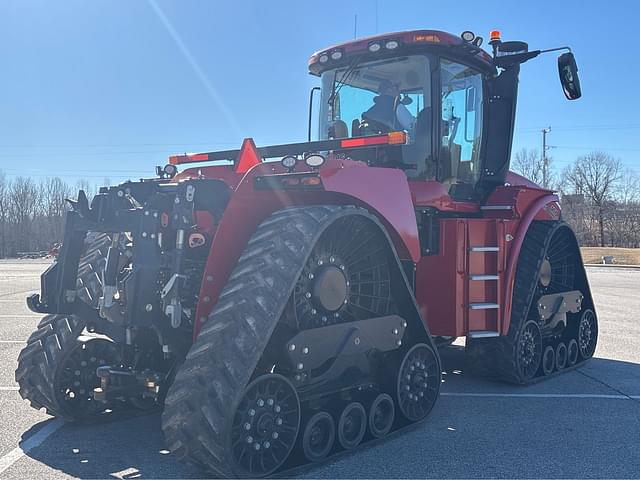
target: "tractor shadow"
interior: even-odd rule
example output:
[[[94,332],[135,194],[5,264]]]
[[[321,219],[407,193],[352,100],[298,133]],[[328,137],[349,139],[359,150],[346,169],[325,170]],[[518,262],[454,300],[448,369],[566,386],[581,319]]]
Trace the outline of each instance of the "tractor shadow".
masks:
[[[28,457],[72,477],[87,478],[202,478],[205,473],[181,464],[166,450],[158,412],[90,425],[66,424],[37,447],[26,453]],[[463,346],[455,345],[440,350],[444,377],[442,392],[564,393],[623,394],[640,397],[640,364],[597,358],[593,359],[579,369],[534,385],[523,387],[513,386],[466,374],[467,368]],[[438,429],[434,430],[434,424],[459,422],[454,406],[458,405],[451,397],[443,396],[429,419],[406,432],[399,432],[400,436],[439,436]],[[344,476],[338,464],[358,464],[359,459],[371,455],[365,446],[364,451],[350,453],[326,464],[307,468],[295,476],[334,478]],[[416,464],[407,471],[395,473],[402,476],[424,476],[425,472],[434,477],[450,476],[446,469],[434,464],[426,470]],[[383,449],[392,457],[400,437],[394,436],[372,446],[374,452]],[[370,477],[389,476],[389,471],[372,464],[365,474]],[[36,424],[22,436],[23,441],[51,420]],[[430,418],[445,415],[451,418]],[[464,471],[457,471],[457,476],[464,475]],[[437,443],[446,439],[432,440]],[[290,476],[283,472],[282,477]]]
[[[37,447],[25,454],[31,458],[61,472],[73,477],[84,478],[112,478],[121,479],[144,478],[202,478],[203,474],[178,462],[166,449],[160,421],[160,414],[156,412],[127,419],[118,419],[87,425],[66,424]],[[30,436],[32,431],[38,430],[52,420],[48,420],[35,425],[21,436],[23,440]]]

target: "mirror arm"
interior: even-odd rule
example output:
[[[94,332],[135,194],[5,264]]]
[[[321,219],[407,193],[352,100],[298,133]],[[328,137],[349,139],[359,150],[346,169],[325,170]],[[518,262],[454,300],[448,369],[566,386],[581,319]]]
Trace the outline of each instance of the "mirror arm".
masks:
[[[557,51],[566,50],[569,52],[571,52],[572,51],[570,47],[566,46],[562,46],[564,47],[550,48],[552,49],[539,50],[539,53],[545,53]]]
[[[308,142],[311,142],[312,120],[312,116],[313,100],[315,91],[318,91],[322,89],[319,89],[321,88],[316,86],[311,89],[310,94],[309,104],[308,121]]]

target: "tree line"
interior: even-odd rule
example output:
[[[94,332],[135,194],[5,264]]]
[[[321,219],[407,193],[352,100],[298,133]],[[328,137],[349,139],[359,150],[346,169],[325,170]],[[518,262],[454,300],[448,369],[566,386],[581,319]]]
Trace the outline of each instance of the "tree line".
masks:
[[[561,202],[563,219],[569,223],[576,233],[578,240],[582,246],[640,247],[640,178],[634,170],[624,167],[620,159],[615,158],[606,152],[594,151],[579,157],[571,164],[560,170],[553,168],[553,159],[547,158],[546,167],[550,173],[547,177],[547,185],[543,181],[543,172],[545,161],[537,150],[522,149],[515,154],[512,164],[512,169],[542,186],[559,192]]]
[[[582,246],[640,247],[640,178],[633,170],[623,168],[621,161],[604,152],[595,151],[580,157],[560,171],[553,167],[553,159],[547,157],[546,165],[538,151],[524,149],[516,152],[511,166],[513,170],[540,185],[559,192],[561,200],[563,218],[572,226]],[[95,188],[83,179],[72,185],[57,177],[48,178],[38,182],[29,177],[7,178],[0,170],[0,258],[17,256],[24,252],[47,251],[63,239],[64,215],[68,208],[66,199],[75,197],[79,189],[85,190],[90,198]],[[108,185],[109,181],[105,179],[104,185]]]
[[[32,178],[20,176],[10,180],[0,170],[0,258],[9,257],[14,257],[26,252],[48,251],[57,243],[62,241],[64,228],[64,216],[68,206],[65,199],[75,197],[78,190],[83,189],[90,194],[95,190],[86,180],[82,180],[72,185],[57,177],[48,178],[38,182]]]

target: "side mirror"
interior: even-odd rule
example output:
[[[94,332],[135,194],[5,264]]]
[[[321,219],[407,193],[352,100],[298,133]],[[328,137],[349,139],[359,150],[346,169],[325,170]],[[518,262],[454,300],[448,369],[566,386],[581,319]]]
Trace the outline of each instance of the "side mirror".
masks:
[[[574,55],[570,52],[566,52],[558,57],[558,67],[560,80],[565,96],[569,100],[574,100],[581,97],[581,89],[578,74],[578,70]]]

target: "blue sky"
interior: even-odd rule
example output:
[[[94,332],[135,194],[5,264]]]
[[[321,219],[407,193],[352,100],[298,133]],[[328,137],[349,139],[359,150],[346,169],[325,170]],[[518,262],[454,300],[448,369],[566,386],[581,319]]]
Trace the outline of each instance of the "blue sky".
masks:
[[[259,1],[74,0],[53,2],[49,0],[5,0],[0,3],[0,98],[0,169],[10,176],[21,174],[38,178],[55,174],[74,182],[79,175],[99,184],[107,176],[112,183],[149,174],[172,153],[215,150],[239,147],[243,136],[253,136],[258,145],[303,141],[306,137],[308,91],[318,80],[307,73],[307,59],[314,50],[353,38],[356,14],[358,36],[408,29],[431,28],[457,33],[469,29],[486,38],[490,29],[501,29],[503,40],[526,40],[532,49],[570,45],[577,56],[584,96],[576,102],[565,101],[557,79],[556,54],[547,54],[522,66],[515,149],[540,147],[542,127],[553,127],[548,139],[557,168],[593,149],[606,150],[640,173],[640,85],[640,64],[634,44],[640,8],[636,2],[536,1],[521,2],[487,1],[387,1],[383,0]]]

